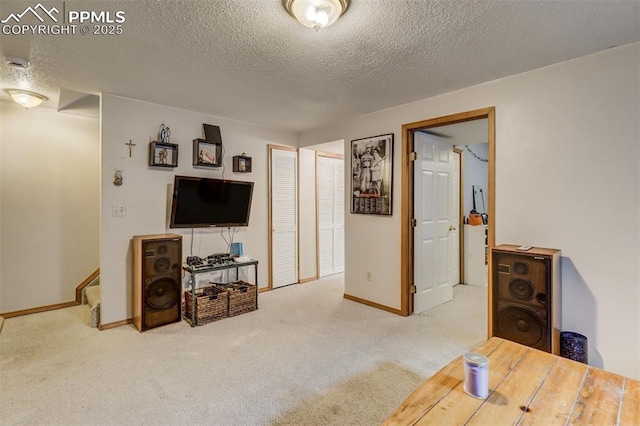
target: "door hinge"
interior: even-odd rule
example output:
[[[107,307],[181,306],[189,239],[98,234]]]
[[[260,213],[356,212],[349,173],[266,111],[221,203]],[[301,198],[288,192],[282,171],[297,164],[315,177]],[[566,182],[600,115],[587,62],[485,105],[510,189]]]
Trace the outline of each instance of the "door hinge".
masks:
[[[411,294],[415,294],[417,292],[417,288],[416,288],[415,284],[412,284],[410,287],[410,292]]]
[[[411,152],[409,155],[409,159],[412,161],[416,161],[417,159],[417,153],[415,152]]]
[[[411,221],[411,225],[412,227],[416,227],[417,225],[417,220],[414,218],[412,218]]]

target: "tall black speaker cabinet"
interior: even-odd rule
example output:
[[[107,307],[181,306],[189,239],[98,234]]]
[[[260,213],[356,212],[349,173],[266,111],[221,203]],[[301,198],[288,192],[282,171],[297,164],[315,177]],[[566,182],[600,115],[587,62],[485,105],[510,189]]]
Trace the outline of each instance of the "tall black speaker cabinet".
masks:
[[[182,288],[181,277],[182,247],[182,237],[177,234],[161,234],[157,235],[133,236],[133,324],[141,332],[163,325],[181,321],[181,292]]]
[[[526,251],[518,250],[516,245],[500,245],[492,249],[492,278],[490,328],[492,335],[517,342],[527,346],[555,354],[559,354],[559,340],[561,325],[560,250],[534,247]]]

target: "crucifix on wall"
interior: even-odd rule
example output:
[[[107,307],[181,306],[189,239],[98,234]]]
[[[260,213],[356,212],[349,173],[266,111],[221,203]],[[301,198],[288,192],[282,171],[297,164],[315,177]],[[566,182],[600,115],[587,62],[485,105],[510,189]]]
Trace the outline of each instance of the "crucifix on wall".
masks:
[[[124,144],[129,147],[129,157],[132,158],[132,148],[137,145],[134,143],[132,143],[132,140],[129,140],[129,142]]]

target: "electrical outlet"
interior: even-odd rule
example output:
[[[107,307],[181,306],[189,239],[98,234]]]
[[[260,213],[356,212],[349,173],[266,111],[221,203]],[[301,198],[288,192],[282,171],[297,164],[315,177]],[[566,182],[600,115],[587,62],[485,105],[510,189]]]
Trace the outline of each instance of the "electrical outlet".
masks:
[[[366,273],[366,277],[367,281],[371,281],[372,279],[372,275],[371,271],[367,271]]]
[[[113,217],[126,216],[126,209],[124,205],[112,205],[112,215]]]

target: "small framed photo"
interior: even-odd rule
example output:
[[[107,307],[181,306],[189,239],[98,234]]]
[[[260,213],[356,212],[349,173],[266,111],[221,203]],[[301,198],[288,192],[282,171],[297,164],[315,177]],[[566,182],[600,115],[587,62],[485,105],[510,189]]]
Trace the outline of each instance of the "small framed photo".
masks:
[[[154,141],[150,143],[149,156],[149,165],[155,167],[166,167],[173,168],[178,166],[178,145],[170,143]]]
[[[351,140],[351,166],[352,170],[351,189],[351,213],[379,215],[392,215],[392,196],[393,184],[392,180],[393,172],[393,134],[385,134],[377,136]]]
[[[233,172],[242,173],[248,173],[252,171],[251,157],[246,156],[244,153],[242,155],[233,157]]]
[[[220,167],[222,164],[222,142],[215,142],[202,139],[193,139],[193,166],[212,167]]]

